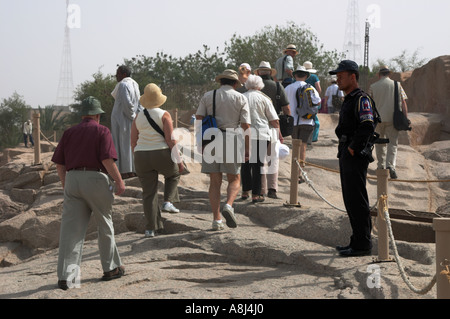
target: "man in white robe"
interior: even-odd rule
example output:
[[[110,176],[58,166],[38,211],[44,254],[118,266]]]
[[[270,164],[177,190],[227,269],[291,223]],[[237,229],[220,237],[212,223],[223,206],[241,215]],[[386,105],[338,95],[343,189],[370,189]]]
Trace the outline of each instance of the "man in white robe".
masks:
[[[131,77],[131,72],[129,68],[125,66],[121,66],[117,69],[116,76],[118,83],[113,92],[111,93],[115,100],[114,106],[111,115],[111,131],[115,148],[116,148],[118,155],[118,160],[116,163],[123,179],[124,179],[136,176],[135,171],[133,153],[131,147],[131,129],[132,123],[138,113],[142,108],[139,103],[140,95],[139,85]]]

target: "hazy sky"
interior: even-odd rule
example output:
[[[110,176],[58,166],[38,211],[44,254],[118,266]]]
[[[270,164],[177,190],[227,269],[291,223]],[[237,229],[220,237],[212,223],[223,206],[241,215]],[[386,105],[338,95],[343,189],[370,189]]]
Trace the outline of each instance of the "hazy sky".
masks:
[[[176,57],[182,57],[201,49],[204,44],[214,49],[218,46],[221,50],[234,33],[243,36],[253,35],[267,25],[285,26],[288,21],[293,21],[298,25],[304,24],[316,34],[327,50],[343,51],[347,14],[348,0],[288,0],[278,1],[256,0],[230,0],[226,1],[202,0],[170,0],[164,1],[142,0],[73,0],[69,2],[81,11],[71,10],[71,49],[74,87],[91,78],[100,69],[105,74],[115,74],[116,64],[121,64],[124,58],[131,58],[140,54],[152,56],[161,50]],[[66,0],[0,0],[0,69],[2,73],[0,80],[0,100],[11,96],[15,91],[24,97],[25,101],[33,107],[55,104],[59,81],[66,17]],[[422,58],[430,59],[443,55],[450,55],[449,33],[450,29],[450,1],[446,0],[358,0],[362,46],[365,20],[369,18],[376,24],[371,30],[370,55],[370,66],[379,58],[389,59],[400,54],[405,48],[411,53],[418,49]]]

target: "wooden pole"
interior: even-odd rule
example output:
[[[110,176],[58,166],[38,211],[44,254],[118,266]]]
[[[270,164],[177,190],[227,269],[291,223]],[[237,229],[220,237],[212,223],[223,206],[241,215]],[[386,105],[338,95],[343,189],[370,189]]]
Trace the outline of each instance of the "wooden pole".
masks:
[[[296,161],[300,161],[300,148],[302,141],[300,140],[294,139],[292,140],[293,146],[292,154],[291,175],[290,200],[290,204],[293,205],[299,205],[298,196],[298,190],[299,170],[298,165]]]
[[[34,165],[42,164],[41,163],[41,153],[40,132],[40,113],[38,112],[33,114],[33,132],[32,130],[33,137],[35,144],[34,148],[35,160]]]
[[[178,108],[176,108],[175,111],[175,117],[174,115],[175,119],[175,128],[178,128]]]
[[[437,279],[436,283],[437,287],[437,299],[450,299],[450,240],[450,218],[437,218],[433,220],[433,227],[436,233],[436,267]]]
[[[389,241],[387,225],[382,205],[378,205],[377,227],[378,231],[378,261],[390,261],[389,254]],[[389,170],[383,169],[378,169],[376,174],[377,176],[377,195],[378,201],[384,195],[388,196],[388,180]]]

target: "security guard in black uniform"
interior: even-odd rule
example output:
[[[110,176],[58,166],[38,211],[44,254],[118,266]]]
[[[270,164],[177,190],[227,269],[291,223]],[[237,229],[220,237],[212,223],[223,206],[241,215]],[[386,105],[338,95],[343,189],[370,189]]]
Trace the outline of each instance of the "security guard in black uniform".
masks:
[[[340,255],[346,257],[370,255],[372,247],[371,236],[372,226],[368,196],[366,186],[366,182],[368,166],[372,158],[372,149],[367,147],[368,142],[374,133],[375,125],[373,100],[359,88],[359,67],[354,61],[344,60],[339,64],[338,69],[328,72],[332,75],[337,75],[337,81],[339,89],[345,92],[346,96],[340,112],[339,123],[336,129],[336,134],[339,139],[339,149],[338,153],[341,183],[344,202],[353,232],[348,246],[337,246]]]

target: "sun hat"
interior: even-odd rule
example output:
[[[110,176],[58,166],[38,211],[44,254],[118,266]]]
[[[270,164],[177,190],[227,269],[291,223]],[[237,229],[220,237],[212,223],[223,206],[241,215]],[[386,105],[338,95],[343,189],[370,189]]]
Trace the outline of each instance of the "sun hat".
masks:
[[[386,74],[391,72],[388,66],[382,66],[380,70],[379,69],[379,73],[386,73]]]
[[[308,78],[310,77],[311,73],[302,65],[301,65],[292,73],[294,74],[298,72],[303,72],[308,74]]]
[[[277,73],[276,69],[271,68],[270,62],[262,61],[257,69],[255,69],[254,74],[260,75],[258,73],[259,70],[264,71],[271,71],[271,76],[274,77]]]
[[[91,96],[90,96],[83,100],[81,104],[81,108],[80,112],[81,116],[88,116],[102,114],[106,113],[102,110],[100,101],[97,99]]]
[[[341,72],[346,71],[358,71],[359,73],[359,68],[357,63],[351,60],[344,60],[340,62],[337,69],[335,70],[329,71],[330,76],[331,75],[334,75]]]
[[[240,85],[241,83],[239,79],[238,74],[236,71],[229,69],[225,69],[222,74],[218,75],[215,79],[216,82],[220,82],[220,79],[224,79],[222,78],[238,81]]]
[[[296,56],[297,55],[300,53],[297,50],[296,46],[293,44],[289,44],[283,52],[285,55],[287,51],[292,51],[296,52]]]
[[[245,69],[244,70],[252,72],[250,71],[252,70],[250,65],[247,63],[242,63],[239,68],[239,70]]]
[[[146,86],[144,90],[144,94],[140,97],[140,103],[145,109],[157,108],[161,106],[166,102],[167,98],[168,97],[162,94],[162,90],[155,84],[151,83]]]
[[[306,69],[308,72],[313,73],[317,73],[317,70],[313,69],[313,65],[312,62],[308,61],[306,61],[303,65]]]

